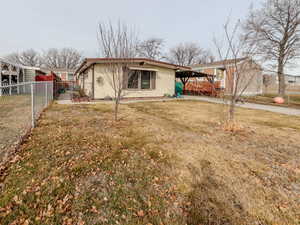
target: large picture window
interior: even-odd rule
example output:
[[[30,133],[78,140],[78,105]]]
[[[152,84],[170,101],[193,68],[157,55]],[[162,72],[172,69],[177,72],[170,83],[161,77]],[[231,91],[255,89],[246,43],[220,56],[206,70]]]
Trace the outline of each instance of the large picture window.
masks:
[[[150,89],[151,87],[151,71],[141,71],[141,89]]]
[[[128,78],[128,89],[138,89],[139,74],[138,71],[134,70],[132,71],[130,71]]]
[[[135,70],[131,70],[128,75],[128,79],[127,88],[130,89],[135,89],[140,90],[138,89],[144,90],[155,89],[156,79],[156,72],[154,71]]]

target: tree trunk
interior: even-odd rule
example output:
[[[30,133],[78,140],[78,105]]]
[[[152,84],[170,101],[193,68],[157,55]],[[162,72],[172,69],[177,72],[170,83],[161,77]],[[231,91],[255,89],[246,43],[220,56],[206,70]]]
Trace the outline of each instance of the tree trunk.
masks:
[[[119,101],[117,98],[115,101],[115,105],[114,116],[116,122],[118,119],[118,115]]]
[[[232,122],[230,123],[234,122],[235,112],[236,101],[234,97],[233,97],[230,102],[229,115],[229,122]]]
[[[283,60],[279,59],[278,62],[278,68],[277,72],[279,84],[278,91],[279,96],[281,97],[285,97],[285,91],[286,87],[285,82],[284,69]]]

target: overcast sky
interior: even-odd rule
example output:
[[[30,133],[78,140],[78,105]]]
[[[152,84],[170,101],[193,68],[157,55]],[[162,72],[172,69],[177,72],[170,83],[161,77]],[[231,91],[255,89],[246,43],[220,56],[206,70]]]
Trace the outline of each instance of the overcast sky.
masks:
[[[190,41],[198,42],[201,47],[214,49],[212,42],[213,35],[220,36],[222,31],[222,26],[230,14],[233,21],[245,18],[250,4],[259,5],[260,0],[142,0],[8,0],[2,0],[0,18],[1,23],[0,44],[0,57],[11,52],[32,48],[37,50],[41,50],[53,47],[72,47],[78,49],[87,57],[93,57],[98,56],[98,47],[96,35],[98,22],[111,20],[116,21],[120,20],[135,27],[142,38],[155,37],[164,38],[167,47],[171,47],[181,42]]]

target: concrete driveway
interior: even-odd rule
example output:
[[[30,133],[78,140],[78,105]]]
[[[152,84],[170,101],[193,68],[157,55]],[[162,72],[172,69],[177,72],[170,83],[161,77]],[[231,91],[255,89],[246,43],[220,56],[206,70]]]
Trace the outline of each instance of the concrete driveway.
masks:
[[[300,109],[296,109],[284,107],[267,105],[251,103],[241,103],[237,104],[238,107],[258,110],[263,110],[278,113],[289,115],[293,115],[300,116]],[[209,97],[199,96],[184,96],[184,99],[189,100],[193,100],[204,101],[213,103],[224,104],[228,104],[228,102],[225,102],[221,99]]]

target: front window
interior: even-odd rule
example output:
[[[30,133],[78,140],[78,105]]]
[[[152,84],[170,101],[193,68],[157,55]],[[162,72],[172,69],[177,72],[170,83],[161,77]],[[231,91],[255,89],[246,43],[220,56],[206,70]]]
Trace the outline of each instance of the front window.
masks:
[[[128,88],[131,89],[138,89],[139,85],[138,87],[139,75],[139,71],[135,70],[131,71],[130,72],[128,78]]]
[[[69,81],[73,81],[74,79],[74,74],[72,73],[68,73],[68,79]]]
[[[141,71],[141,89],[150,89],[151,85],[151,72],[149,71]]]
[[[135,70],[131,70],[128,75],[128,81],[127,88],[130,89],[139,89],[144,90],[151,89],[155,89],[156,76],[156,72],[154,71]]]

